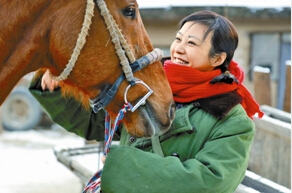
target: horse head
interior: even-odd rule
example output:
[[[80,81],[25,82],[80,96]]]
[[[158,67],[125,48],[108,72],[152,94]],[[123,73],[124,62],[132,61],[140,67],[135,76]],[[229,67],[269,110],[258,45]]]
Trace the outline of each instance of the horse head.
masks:
[[[0,73],[0,87],[5,86],[5,90],[9,93],[13,84],[8,86],[3,82],[11,79],[13,83],[17,82],[17,77],[11,77],[17,75],[19,80],[24,74],[41,68],[40,72],[48,68],[53,76],[57,76],[62,73],[71,56],[76,45],[76,41],[82,27],[87,6],[86,1],[75,0],[65,1],[54,0],[50,1],[42,0],[37,0],[32,3],[28,0],[23,9],[28,8],[14,15],[15,23],[9,22],[11,29],[18,30],[19,27],[20,32],[12,37],[14,42],[5,47],[11,50],[4,57],[0,58],[5,65]],[[166,78],[161,62],[157,61],[134,73],[134,77],[146,84],[136,84],[129,87],[129,83],[126,79],[121,82],[113,99],[105,108],[108,112],[111,119],[115,119],[119,111],[123,106],[125,102],[125,98],[132,104],[136,104],[149,91],[148,86],[153,92],[147,99],[145,105],[141,106],[133,112],[129,111],[124,117],[123,122],[130,134],[137,137],[148,137],[160,135],[169,128],[174,117],[174,104],[170,87]],[[89,109],[90,100],[100,95],[109,85],[113,85],[120,75],[124,73],[120,64],[121,62],[116,51],[115,46],[112,42],[110,33],[103,17],[101,16],[99,8],[95,5],[93,11],[92,21],[86,37],[86,41],[79,54],[74,67],[66,79],[61,81],[62,94],[72,96],[82,103],[84,107]],[[134,0],[105,0],[106,6],[119,27],[131,51],[134,58],[137,59],[152,51],[153,47],[145,29],[140,15],[138,9],[138,3]],[[7,28],[0,36],[0,45],[4,37],[9,37]],[[14,2],[4,4],[12,11]],[[18,67],[21,66],[22,72],[17,72]],[[2,103],[5,96],[1,96]],[[96,0],[97,5],[100,0]]]

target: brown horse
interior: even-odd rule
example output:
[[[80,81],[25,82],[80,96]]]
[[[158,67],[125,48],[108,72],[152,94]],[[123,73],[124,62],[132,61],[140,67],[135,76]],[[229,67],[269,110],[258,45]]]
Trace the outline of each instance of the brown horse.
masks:
[[[86,0],[5,0],[0,0],[0,15],[1,19],[0,26],[0,104],[2,103],[21,77],[30,72],[38,70],[41,75],[45,70],[49,69],[53,76],[59,76],[70,59],[83,23],[87,4]],[[108,30],[98,8],[95,3],[91,25],[84,45],[73,69],[66,80],[61,81],[61,85],[63,94],[73,96],[87,108],[89,107],[89,100],[98,96],[106,85],[112,85],[123,72]],[[160,62],[155,62],[134,73],[135,77],[141,80],[154,91],[147,100],[145,106],[139,107],[136,111],[127,113],[123,120],[130,134],[140,137],[142,136],[149,137],[161,134],[168,129],[173,119],[174,115],[172,93]],[[139,58],[153,50],[152,45],[142,22],[138,9],[138,3],[134,0],[105,0],[106,5],[125,37],[135,58]],[[124,98],[125,90],[129,84],[125,79],[119,87],[114,99],[105,107],[110,116],[113,120],[125,102]],[[137,83],[129,89],[126,97],[129,102],[135,104],[148,92],[147,87]]]

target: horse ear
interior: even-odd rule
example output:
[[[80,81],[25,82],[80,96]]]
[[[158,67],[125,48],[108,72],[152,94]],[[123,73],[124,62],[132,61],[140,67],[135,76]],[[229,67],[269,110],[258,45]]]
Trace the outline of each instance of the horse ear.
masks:
[[[165,64],[163,63],[167,60],[170,60],[172,58],[169,56],[165,57],[162,57],[161,62],[163,66]]]

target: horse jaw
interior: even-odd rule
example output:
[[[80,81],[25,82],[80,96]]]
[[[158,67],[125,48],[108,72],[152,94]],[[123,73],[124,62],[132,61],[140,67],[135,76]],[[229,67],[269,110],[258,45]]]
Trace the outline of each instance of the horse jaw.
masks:
[[[90,109],[91,111],[90,106],[89,97],[88,93],[81,88],[73,84],[72,84],[65,82],[61,82],[60,85],[61,89],[61,93],[63,97],[67,98],[67,97],[71,98],[71,97],[73,98],[81,104],[84,108],[85,109],[89,111]]]

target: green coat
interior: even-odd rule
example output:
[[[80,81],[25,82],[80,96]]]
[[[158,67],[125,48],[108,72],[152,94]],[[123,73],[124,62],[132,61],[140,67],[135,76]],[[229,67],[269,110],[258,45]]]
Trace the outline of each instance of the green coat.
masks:
[[[142,192],[151,193],[233,193],[243,179],[247,168],[250,150],[255,133],[255,128],[251,119],[246,115],[245,111],[239,103],[222,119],[218,119],[199,108],[190,105],[177,110],[175,115],[176,117],[170,129],[167,133],[160,137],[160,141],[164,157],[157,155],[153,151],[150,139],[140,138],[135,139],[128,134],[124,128],[121,127],[114,139],[120,139],[120,145],[111,147],[106,159],[101,180],[103,193],[113,192],[134,193]],[[84,110],[77,101],[71,98],[65,99],[61,97],[59,89],[51,93],[48,91],[41,91],[36,82],[32,82],[30,89],[31,93],[37,98],[53,120],[69,131],[74,133],[87,139],[95,139],[100,141],[104,139],[104,113],[102,110],[97,114]]]

